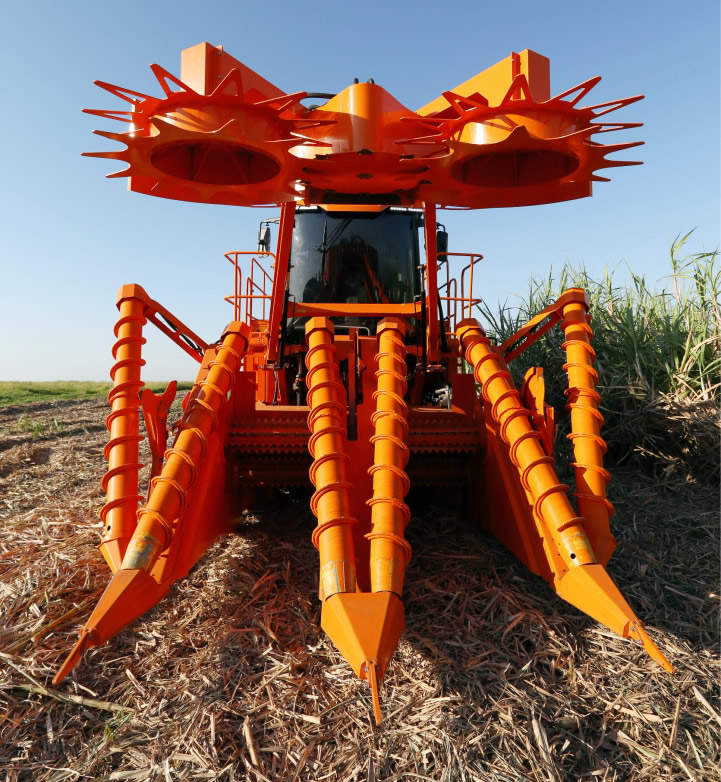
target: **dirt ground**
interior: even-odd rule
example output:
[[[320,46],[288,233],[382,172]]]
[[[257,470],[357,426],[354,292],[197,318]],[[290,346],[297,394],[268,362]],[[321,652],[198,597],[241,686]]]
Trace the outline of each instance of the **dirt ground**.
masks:
[[[156,608],[103,646],[87,653],[70,678],[54,689],[50,681],[110,578],[98,549],[107,403],[92,400],[0,408],[0,780],[8,780],[360,780],[720,780],[721,752],[719,705],[719,497],[716,489],[684,482],[662,483],[632,471],[615,472],[609,494],[617,509],[613,529],[620,544],[608,569],[677,671],[669,676],[636,646],[610,633],[562,601],[491,538],[476,531],[438,497],[435,505],[418,507],[407,531],[414,553],[405,585],[406,629],[382,688],[383,723],[374,728],[368,686],[357,680],[319,628],[317,553],[309,540],[314,521],[306,503],[289,496],[245,521],[239,535],[220,540]]]

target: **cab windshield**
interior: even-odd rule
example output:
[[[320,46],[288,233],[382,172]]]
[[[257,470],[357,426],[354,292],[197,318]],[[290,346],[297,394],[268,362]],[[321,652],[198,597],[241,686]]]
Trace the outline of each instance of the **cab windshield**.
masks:
[[[328,212],[316,208],[296,211],[290,260],[289,291],[292,300],[309,303],[410,303],[420,291],[418,281],[419,251],[419,229],[422,224],[422,213],[409,211],[357,212]]]

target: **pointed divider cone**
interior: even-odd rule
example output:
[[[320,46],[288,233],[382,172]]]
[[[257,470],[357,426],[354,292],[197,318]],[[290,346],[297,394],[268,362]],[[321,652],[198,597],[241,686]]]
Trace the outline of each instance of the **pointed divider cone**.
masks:
[[[603,566],[599,564],[590,564],[576,567],[566,573],[557,584],[557,593],[565,600],[624,638],[629,638],[641,644],[650,657],[667,671],[672,674],[673,667],[644,630],[643,626]]]
[[[378,678],[382,679],[389,662],[395,650],[404,627],[404,606],[399,597],[391,592],[365,593],[335,593],[323,603],[321,625],[336,647],[360,678],[368,678],[368,662],[375,662]]]
[[[100,543],[99,549],[107,563],[113,574],[121,568],[123,559],[127,548],[127,539],[123,544],[118,538]]]
[[[146,571],[135,569],[121,569],[115,573],[82,631],[78,641],[53,679],[53,685],[59,684],[77,664],[85,649],[101,645],[115,634],[154,606],[168,592],[169,582],[159,585]]]

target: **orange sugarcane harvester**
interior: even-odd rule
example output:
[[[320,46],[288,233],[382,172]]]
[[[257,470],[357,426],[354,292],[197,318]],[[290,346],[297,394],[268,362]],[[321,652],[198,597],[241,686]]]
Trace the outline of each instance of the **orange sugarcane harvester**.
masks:
[[[124,146],[120,150],[91,154],[125,164],[109,177],[127,177],[131,191],[172,199],[243,206],[278,205],[281,217],[261,223],[258,252],[225,254],[234,267],[233,319],[217,342],[207,343],[134,284],[119,290],[105,485],[103,554],[114,575],[54,682],[62,681],[87,648],[102,644],[160,600],[244,508],[275,487],[312,485],[323,628],[357,674],[370,682],[376,719],[380,721],[379,686],[404,628],[403,579],[412,552],[404,533],[412,514],[405,499],[411,485],[452,487],[466,498],[467,512],[565,599],[624,638],[634,639],[667,671],[673,670],[604,569],[614,549],[607,485],[588,299],[581,289],[570,289],[503,344],[492,344],[474,317],[473,278],[481,255],[448,252],[448,235],[437,222],[437,209],[529,206],[589,196],[600,169],[634,164],[606,157],[635,143],[601,144],[593,137],[638,125],[599,119],[642,96],[589,106],[579,106],[599,77],[551,97],[548,59],[527,49],[500,62],[413,112],[375,83],[354,83],[336,95],[300,92],[287,94],[217,47],[204,43],[183,52],[180,79],[156,65],[151,66],[164,94],[154,97],[98,81],[98,85],[126,103],[124,109],[86,111],[131,126],[120,132],[95,132]],[[564,330],[575,493],[559,481],[554,462],[555,415],[544,399],[543,369],[531,366],[518,390],[507,366],[555,325]],[[149,320],[199,363],[197,381],[185,400],[172,447],[167,448],[167,414],[176,386],[158,396],[141,386],[143,331]],[[148,496],[139,494],[140,410],[153,456]],[[277,243],[271,251],[270,224],[277,224]]]

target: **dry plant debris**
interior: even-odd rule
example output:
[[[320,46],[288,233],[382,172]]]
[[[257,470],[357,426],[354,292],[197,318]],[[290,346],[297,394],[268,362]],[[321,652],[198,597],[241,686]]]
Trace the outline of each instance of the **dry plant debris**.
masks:
[[[64,685],[54,689],[49,682],[109,578],[98,550],[105,402],[93,400],[0,408],[0,777],[7,782],[81,780],[424,780],[720,780],[721,750],[719,708],[719,529],[717,492],[700,484],[658,484],[641,474],[616,474],[611,489],[619,547],[608,569],[677,669],[669,677],[632,644],[620,640],[554,596],[494,540],[473,530],[458,511],[424,500],[407,531],[415,553],[405,581],[406,629],[382,690],[384,723],[374,728],[368,688],[358,681],[318,627],[317,554],[309,539],[314,520],[303,497],[283,496],[278,504],[243,520],[238,535],[221,540],[157,607],[101,648],[92,650]]]

